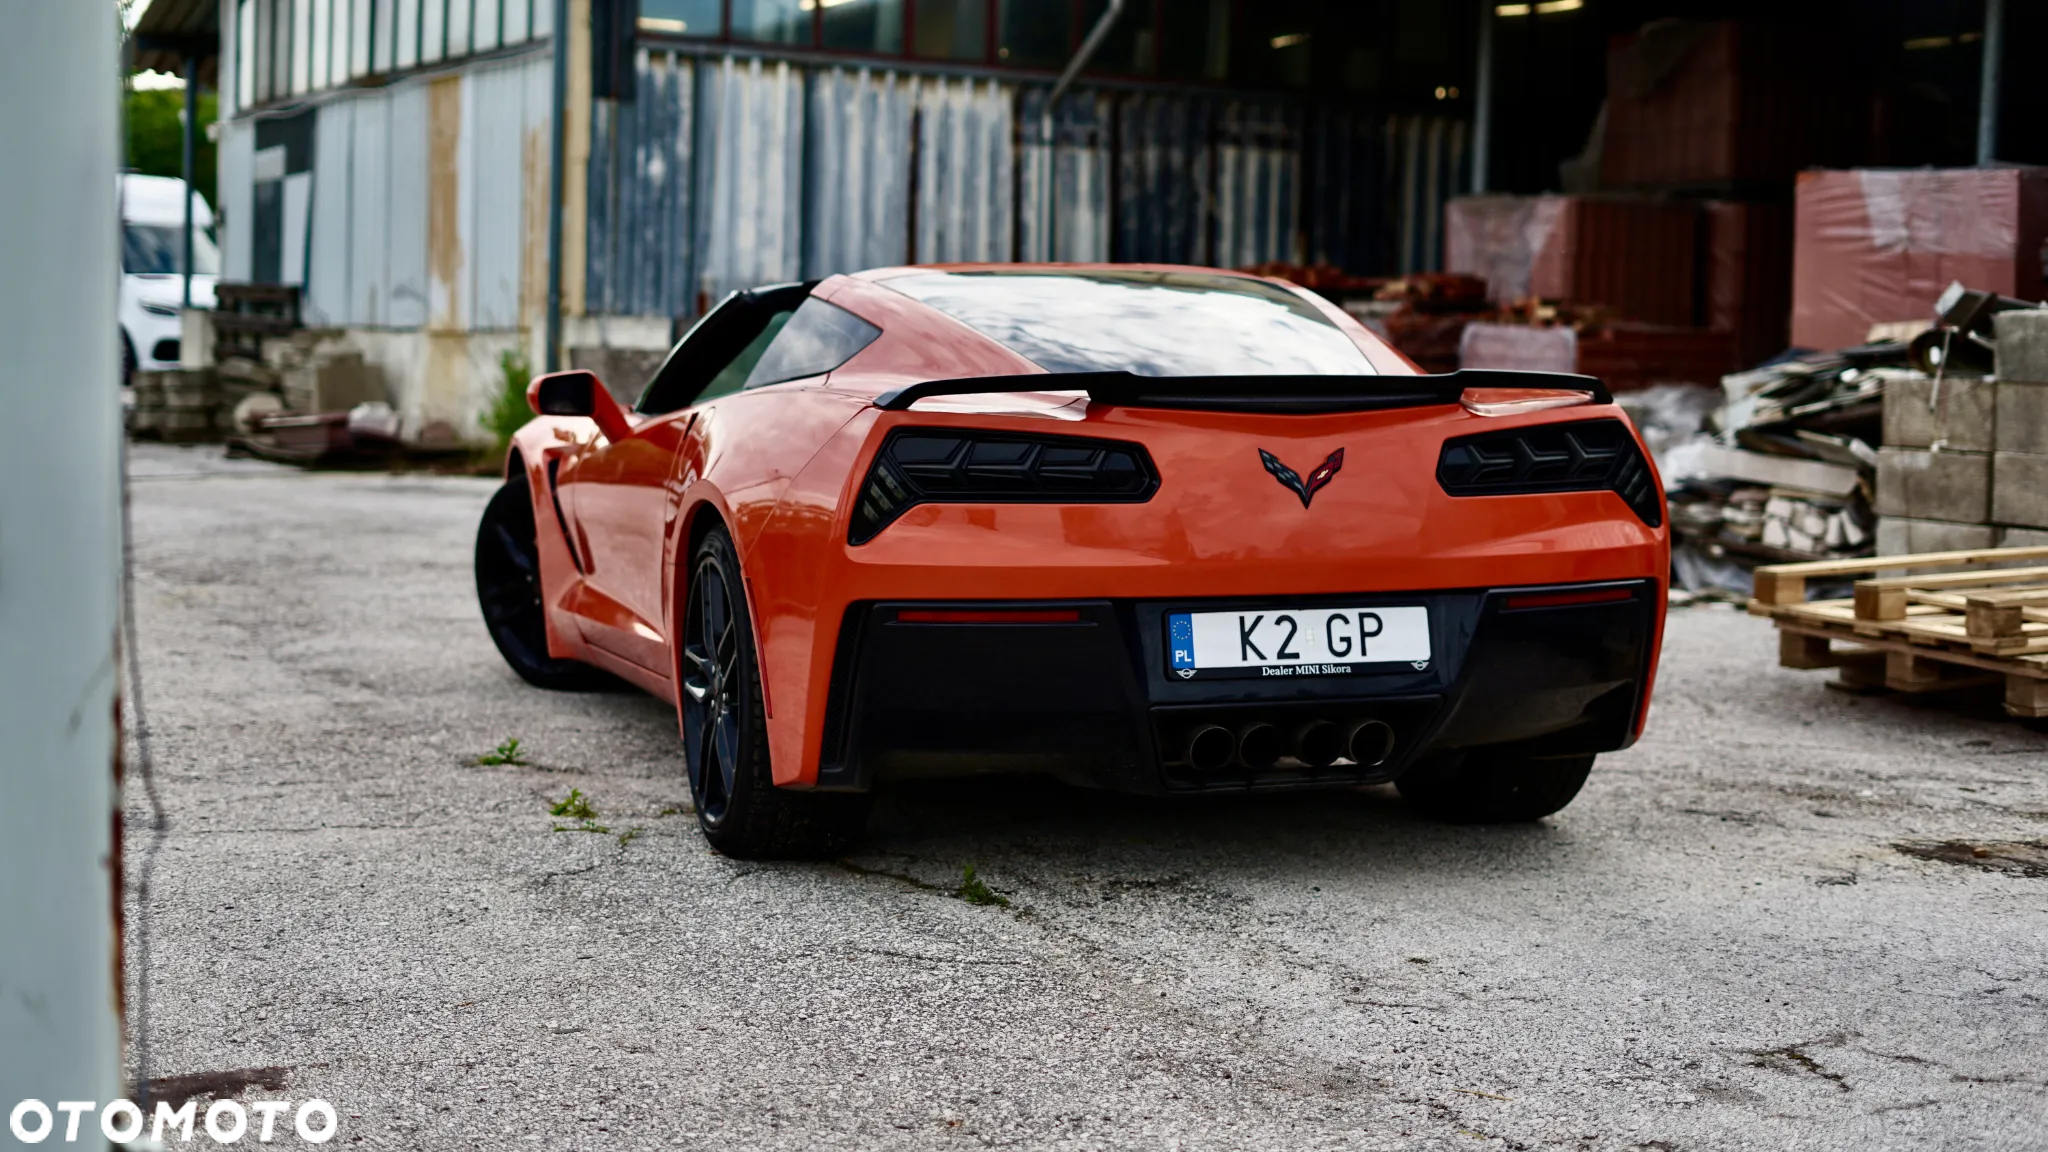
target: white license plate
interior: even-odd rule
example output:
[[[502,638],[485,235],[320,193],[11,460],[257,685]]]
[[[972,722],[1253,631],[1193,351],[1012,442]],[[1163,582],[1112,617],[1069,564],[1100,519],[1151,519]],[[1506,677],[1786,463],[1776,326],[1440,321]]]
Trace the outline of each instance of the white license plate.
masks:
[[[1413,607],[1277,608],[1168,614],[1167,635],[1170,673],[1185,680],[1205,675],[1274,677],[1350,674],[1365,671],[1383,671],[1390,663],[1426,670],[1432,656],[1427,608]]]

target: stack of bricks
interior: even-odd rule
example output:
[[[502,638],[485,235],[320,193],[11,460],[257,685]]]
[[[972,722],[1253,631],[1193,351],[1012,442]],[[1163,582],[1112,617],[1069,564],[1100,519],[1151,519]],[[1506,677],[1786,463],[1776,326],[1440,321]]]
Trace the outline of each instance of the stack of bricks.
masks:
[[[1997,369],[1994,377],[1959,375],[1936,381],[1925,379],[1888,381],[1884,403],[1884,446],[1880,452],[1876,498],[1879,555],[2048,544],[2048,310],[2005,313],[1996,317]]]

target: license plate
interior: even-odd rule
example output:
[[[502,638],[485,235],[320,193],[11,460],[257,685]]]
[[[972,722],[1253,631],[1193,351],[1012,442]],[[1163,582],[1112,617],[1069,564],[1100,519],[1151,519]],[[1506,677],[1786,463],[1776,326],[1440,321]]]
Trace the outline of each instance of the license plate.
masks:
[[[1169,672],[1177,677],[1276,677],[1338,675],[1387,670],[1388,664],[1426,670],[1432,657],[1427,608],[1417,607],[1275,608],[1170,614],[1167,620]]]

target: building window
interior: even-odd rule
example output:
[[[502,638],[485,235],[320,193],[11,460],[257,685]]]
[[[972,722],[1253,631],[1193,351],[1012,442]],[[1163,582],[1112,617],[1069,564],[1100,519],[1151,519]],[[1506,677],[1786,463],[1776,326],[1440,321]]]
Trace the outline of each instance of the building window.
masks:
[[[496,48],[500,44],[501,20],[499,0],[476,0],[473,33],[473,46],[475,51],[481,52]]]
[[[732,35],[739,39],[801,45],[813,44],[813,13],[809,0],[731,0]]]
[[[1223,81],[1229,76],[1230,0],[1165,0],[1161,32],[1161,73],[1168,78],[1186,80]]]
[[[1074,46],[1072,27],[1073,6],[1066,0],[999,0],[997,62],[1012,67],[1060,69],[1067,64]]]
[[[913,54],[921,58],[981,62],[987,57],[988,7],[986,0],[912,0]]]
[[[418,36],[420,21],[420,0],[397,0],[396,22],[394,26],[395,40],[395,51],[393,57],[393,67],[397,69],[407,69],[419,63]]]
[[[892,55],[903,53],[904,0],[812,0],[822,5],[823,45],[828,48]]]
[[[447,0],[423,0],[421,31],[420,58],[422,63],[436,62],[443,58],[447,42],[446,15]]]
[[[657,33],[696,36],[716,36],[721,34],[722,0],[640,0],[638,23],[642,31]]]

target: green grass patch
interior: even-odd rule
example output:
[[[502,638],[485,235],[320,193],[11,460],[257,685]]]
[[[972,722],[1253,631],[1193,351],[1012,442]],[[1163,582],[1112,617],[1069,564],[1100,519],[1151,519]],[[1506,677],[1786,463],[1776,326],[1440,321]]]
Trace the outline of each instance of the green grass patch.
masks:
[[[495,438],[497,455],[502,456],[515,433],[533,418],[533,412],[527,401],[526,392],[533,375],[530,363],[523,349],[513,348],[500,354],[501,383],[499,391],[481,419],[484,430]]]
[[[580,790],[573,787],[570,794],[560,801],[551,804],[549,810],[551,815],[588,821],[599,814]]]
[[[528,762],[522,756],[520,749],[521,741],[516,738],[508,738],[491,751],[476,758],[474,763],[485,766],[511,765],[516,766],[526,766]]]
[[[585,819],[575,826],[560,824],[555,824],[552,829],[553,832],[576,832],[600,834],[610,834],[610,828],[589,819]]]
[[[1010,907],[1010,900],[989,888],[979,877],[973,864],[966,864],[963,870],[963,878],[955,894],[958,898],[975,905],[987,906]]]

